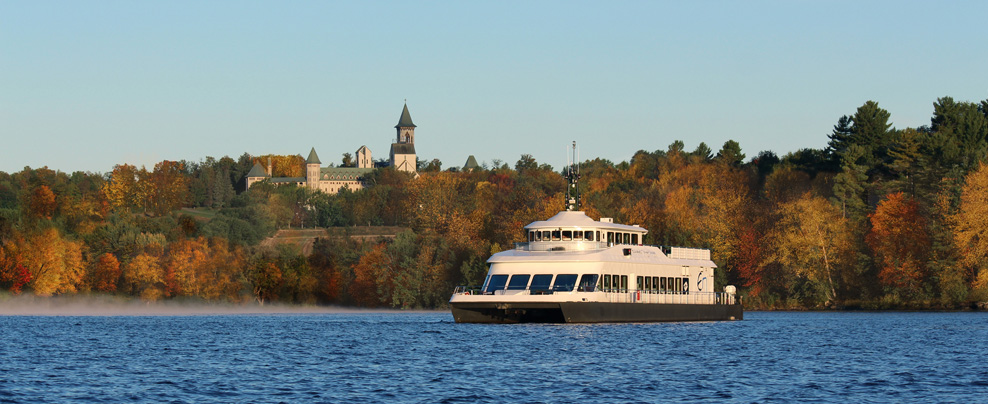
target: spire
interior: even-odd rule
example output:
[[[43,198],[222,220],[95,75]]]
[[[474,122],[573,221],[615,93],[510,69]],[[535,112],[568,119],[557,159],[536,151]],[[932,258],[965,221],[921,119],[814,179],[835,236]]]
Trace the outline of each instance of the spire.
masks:
[[[413,123],[409,112],[406,104],[405,104],[398,123],[394,128],[411,127],[417,127]]]
[[[321,164],[321,163],[318,157],[314,148],[313,146],[307,159],[306,160],[306,164]]]

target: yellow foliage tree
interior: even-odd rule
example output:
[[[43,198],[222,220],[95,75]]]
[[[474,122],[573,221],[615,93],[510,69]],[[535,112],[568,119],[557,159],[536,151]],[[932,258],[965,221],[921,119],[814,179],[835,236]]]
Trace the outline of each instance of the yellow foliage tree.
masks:
[[[134,258],[125,266],[124,275],[124,279],[131,292],[146,300],[152,301],[160,299],[164,294],[164,274],[160,265],[160,261],[159,257],[145,253],[141,253]]]
[[[956,213],[952,216],[950,221],[954,236],[954,243],[960,252],[961,264],[968,268],[970,276],[973,280],[972,285],[973,298],[981,300],[988,300],[988,165],[983,162],[976,169],[967,175],[962,191],[960,204]]]
[[[838,301],[837,286],[841,267],[851,251],[852,241],[850,228],[838,209],[823,198],[807,193],[793,201],[782,203],[778,209],[779,217],[767,236],[767,262],[780,264],[787,273],[806,278],[822,289],[827,301]]]
[[[82,248],[81,243],[64,239],[58,230],[52,228],[31,235],[27,237],[18,237],[14,244],[18,255],[21,259],[21,264],[27,268],[31,275],[32,280],[29,285],[37,295],[46,296],[63,293],[75,292],[85,274],[85,269],[82,256]]]

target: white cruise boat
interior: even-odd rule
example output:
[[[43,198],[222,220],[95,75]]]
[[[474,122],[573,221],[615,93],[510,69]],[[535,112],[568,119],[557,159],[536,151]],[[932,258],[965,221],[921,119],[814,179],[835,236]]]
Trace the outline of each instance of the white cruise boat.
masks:
[[[528,242],[516,244],[515,248],[495,254],[488,261],[490,267],[483,285],[479,288],[457,287],[449,302],[456,323],[514,323],[537,322],[568,323],[690,321],[742,320],[743,309],[735,287],[727,285],[724,292],[714,292],[715,265],[707,249],[672,247],[666,248],[642,244],[647,230],[638,226],[618,224],[607,218],[596,221],[576,209],[579,200],[576,167],[571,165],[568,175],[573,195],[567,196],[567,204],[572,210],[562,211],[548,220],[533,222],[525,227]]]

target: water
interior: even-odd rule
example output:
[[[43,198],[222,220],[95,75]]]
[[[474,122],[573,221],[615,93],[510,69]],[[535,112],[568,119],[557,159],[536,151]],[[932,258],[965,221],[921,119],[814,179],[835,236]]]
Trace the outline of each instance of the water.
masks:
[[[24,316],[0,317],[0,402],[425,402],[544,402],[555,403],[590,402],[974,402],[988,400],[988,313],[764,313],[752,312],[741,322],[571,325],[490,325],[454,324],[449,313],[364,313],[194,316],[38,317]]]

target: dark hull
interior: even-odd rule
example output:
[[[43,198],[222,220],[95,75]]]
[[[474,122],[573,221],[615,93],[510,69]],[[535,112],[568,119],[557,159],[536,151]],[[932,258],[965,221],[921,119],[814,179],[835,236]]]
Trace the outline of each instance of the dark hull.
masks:
[[[451,309],[455,321],[459,323],[596,323],[619,322],[666,322],[743,320],[743,309],[741,305],[707,304],[665,304],[631,303],[567,302],[553,303],[451,303]]]

